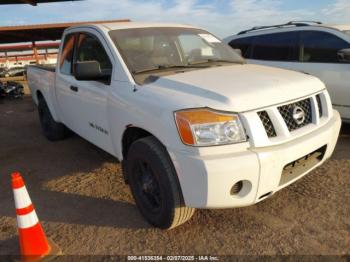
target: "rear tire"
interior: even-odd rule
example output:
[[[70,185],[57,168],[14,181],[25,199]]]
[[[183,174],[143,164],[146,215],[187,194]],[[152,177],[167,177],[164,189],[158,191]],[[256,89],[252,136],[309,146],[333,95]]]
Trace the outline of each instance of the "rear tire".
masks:
[[[64,139],[67,136],[68,132],[67,128],[62,124],[55,121],[52,116],[46,102],[42,97],[41,99],[39,99],[38,107],[39,117],[43,134],[48,140],[52,141],[56,141]]]
[[[164,146],[154,137],[146,137],[134,142],[129,149],[127,159],[127,164],[128,180],[136,203],[141,213],[150,224],[162,229],[170,229],[180,225],[190,219],[194,213],[195,209],[185,206],[180,186],[178,181],[176,172],[171,160]]]

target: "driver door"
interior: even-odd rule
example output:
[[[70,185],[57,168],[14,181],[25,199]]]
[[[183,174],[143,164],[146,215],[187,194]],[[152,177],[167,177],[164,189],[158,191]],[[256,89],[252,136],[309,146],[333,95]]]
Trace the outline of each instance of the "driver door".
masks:
[[[84,138],[96,145],[111,153],[113,152],[107,115],[108,95],[110,91],[111,79],[106,81],[79,81],[74,76],[76,62],[97,61],[99,64],[102,72],[112,74],[113,69],[110,57],[112,57],[103,44],[103,41],[96,35],[90,32],[83,32],[75,35],[75,45],[72,66],[72,75],[68,77],[68,81],[61,81],[62,85],[59,88],[58,94],[62,113],[65,121],[71,129]]]

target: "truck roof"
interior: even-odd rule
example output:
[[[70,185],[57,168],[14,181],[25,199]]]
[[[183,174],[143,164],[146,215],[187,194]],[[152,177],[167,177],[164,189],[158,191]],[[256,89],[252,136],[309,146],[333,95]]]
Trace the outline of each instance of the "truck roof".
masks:
[[[350,24],[337,25],[335,24],[323,24],[322,22],[314,21],[290,21],[290,22],[283,24],[274,25],[262,26],[256,26],[250,29],[239,32],[238,35],[252,34],[257,33],[264,32],[268,32],[283,29],[281,30],[285,29],[287,30],[291,28],[301,27],[306,28],[304,27],[317,28],[327,28],[342,31],[346,31],[350,30]]]
[[[89,26],[103,27],[108,30],[130,29],[133,28],[141,28],[160,27],[170,27],[195,28],[199,28],[194,26],[184,24],[168,23],[159,23],[139,22],[106,22],[108,23],[91,24],[87,24],[82,26]]]

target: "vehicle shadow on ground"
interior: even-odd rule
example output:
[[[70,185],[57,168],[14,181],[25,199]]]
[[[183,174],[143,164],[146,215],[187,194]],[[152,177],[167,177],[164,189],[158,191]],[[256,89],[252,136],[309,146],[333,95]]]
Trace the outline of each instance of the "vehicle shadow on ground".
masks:
[[[144,220],[139,213],[135,205],[129,203],[107,199],[97,198],[68,193],[41,190],[39,191],[29,192],[38,216],[41,221],[53,222],[69,224],[88,225],[106,227],[112,227],[134,229],[148,228],[150,227]],[[0,216],[6,216],[13,217],[15,214],[13,206],[12,211],[8,208],[0,210]]]
[[[12,237],[4,240],[0,240],[0,252],[1,260],[4,261],[20,261],[19,250],[19,243],[18,237]]]
[[[125,189],[126,185],[123,185],[119,162],[112,156],[74,134],[65,140],[57,142],[49,142],[42,135],[35,106],[28,96],[23,99],[14,102],[6,101],[2,106],[0,117],[0,135],[2,142],[0,149],[0,172],[1,176],[0,183],[0,216],[16,217],[11,185],[10,173],[16,170],[21,171],[40,220],[51,222],[122,228],[148,228],[149,226],[144,220],[133,203],[129,203],[122,197],[110,199],[108,190],[104,195],[104,184],[111,183],[110,188],[115,188],[114,193],[118,195],[118,190]],[[58,181],[58,186],[63,177],[75,179],[80,174],[86,175],[95,174],[92,183],[87,183],[88,192],[81,192],[69,184],[62,184],[60,190],[45,188],[45,184],[51,181]],[[113,166],[108,170],[110,180],[104,183],[99,184],[99,194],[94,194],[95,186],[94,182],[105,178],[104,174],[99,174],[105,165]],[[63,192],[65,186],[71,186],[71,192]],[[80,181],[75,181],[78,186]]]
[[[342,126],[340,135],[346,135],[344,136],[348,135],[350,138],[350,123],[342,123]]]
[[[345,160],[349,159],[348,155],[348,150],[350,146],[350,124],[348,123],[342,123],[342,125],[339,138],[334,152],[331,158],[331,159],[338,160]]]
[[[80,192],[64,192],[52,191],[43,185],[48,181],[55,180],[67,175],[67,173],[51,172],[49,173],[36,169],[35,172],[23,172],[23,176],[26,181],[28,191],[40,220],[42,221],[82,225],[134,229],[150,228],[150,227],[144,220],[134,204],[118,200],[108,199],[109,195],[100,197],[98,196],[81,195]],[[4,216],[15,217],[15,210],[10,181],[10,175],[6,184],[1,183],[2,192],[0,196],[5,198],[0,203],[2,207],[0,210],[0,216]],[[85,173],[94,172],[94,167],[98,168],[111,159],[108,155],[91,145],[93,148],[90,153],[99,155],[99,159],[93,167],[87,169],[81,168],[78,173]],[[70,177],[74,178],[77,172],[74,167],[68,173]],[[45,177],[37,176],[37,173],[46,173]],[[83,140],[78,137],[74,137],[70,140]],[[118,176],[121,174],[115,174],[117,180],[123,180]],[[80,142],[86,143],[84,140]],[[116,187],[120,186],[116,183]]]

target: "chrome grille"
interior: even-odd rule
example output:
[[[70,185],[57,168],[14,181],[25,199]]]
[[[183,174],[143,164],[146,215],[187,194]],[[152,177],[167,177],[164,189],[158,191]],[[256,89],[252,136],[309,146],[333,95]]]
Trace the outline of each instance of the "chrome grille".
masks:
[[[269,137],[276,137],[277,135],[275,129],[269,116],[267,112],[265,111],[261,111],[257,113],[260,118],[263,125],[265,129],[268,136]]]
[[[278,109],[284,120],[290,132],[310,124],[312,121],[312,116],[311,99],[310,98],[290,104],[278,107]],[[302,123],[298,124],[293,118],[293,111],[295,107],[300,107],[305,113],[305,119]]]

